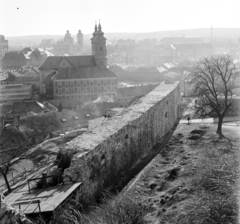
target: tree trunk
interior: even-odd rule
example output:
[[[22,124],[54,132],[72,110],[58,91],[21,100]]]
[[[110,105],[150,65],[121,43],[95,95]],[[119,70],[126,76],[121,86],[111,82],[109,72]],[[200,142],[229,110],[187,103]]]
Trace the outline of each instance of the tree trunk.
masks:
[[[218,127],[217,128],[217,132],[215,132],[221,136],[222,136],[222,126],[223,120],[223,116],[219,116]]]
[[[11,188],[9,182],[7,178],[7,175],[2,168],[1,166],[0,169],[1,173],[4,178],[8,191],[9,192],[11,192],[12,189]]]

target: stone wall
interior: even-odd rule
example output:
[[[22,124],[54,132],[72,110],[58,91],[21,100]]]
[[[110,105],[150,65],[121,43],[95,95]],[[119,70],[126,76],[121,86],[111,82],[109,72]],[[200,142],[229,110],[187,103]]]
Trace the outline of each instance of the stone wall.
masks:
[[[71,165],[64,173],[64,179],[66,182],[71,181],[84,183],[81,189],[83,197],[96,194],[100,190],[111,185],[111,182],[117,178],[122,172],[126,172],[143,154],[148,152],[154,145],[161,142],[166,133],[179,121],[180,115],[180,90],[179,83],[169,85],[159,85],[151,92],[137,101],[132,105],[113,117],[106,119],[99,125],[77,137],[66,144],[65,149],[68,152],[74,154],[72,160]]]

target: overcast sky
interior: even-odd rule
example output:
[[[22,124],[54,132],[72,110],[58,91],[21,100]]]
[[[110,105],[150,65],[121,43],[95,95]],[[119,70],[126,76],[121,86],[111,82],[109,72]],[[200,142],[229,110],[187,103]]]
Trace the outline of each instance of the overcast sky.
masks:
[[[144,32],[198,28],[216,27],[231,28],[240,28],[240,0],[100,0],[8,0],[0,0],[0,34],[7,36],[38,35],[49,34],[57,34],[64,35],[67,29],[74,35],[80,28],[84,34],[93,32],[95,20],[101,20],[104,33],[115,32]]]

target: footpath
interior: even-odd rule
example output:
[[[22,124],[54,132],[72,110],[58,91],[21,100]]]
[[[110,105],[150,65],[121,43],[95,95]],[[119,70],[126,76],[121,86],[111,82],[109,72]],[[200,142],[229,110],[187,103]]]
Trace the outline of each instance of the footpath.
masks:
[[[190,122],[194,124],[199,123],[203,123],[201,124],[208,123],[217,123],[219,119],[217,118],[206,118],[202,119],[191,119],[191,121]],[[240,125],[240,116],[235,116],[233,117],[224,117],[223,121],[224,123],[227,122],[236,122],[236,125]],[[180,122],[180,124],[186,124],[188,123],[187,119],[181,119]]]

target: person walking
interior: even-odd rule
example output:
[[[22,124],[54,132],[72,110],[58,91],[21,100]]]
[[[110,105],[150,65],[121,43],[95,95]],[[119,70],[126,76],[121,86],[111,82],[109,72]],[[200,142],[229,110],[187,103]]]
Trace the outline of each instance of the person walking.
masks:
[[[189,125],[191,120],[190,115],[187,116],[188,123]]]

